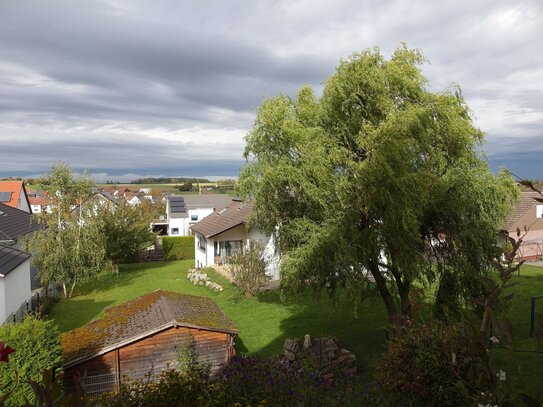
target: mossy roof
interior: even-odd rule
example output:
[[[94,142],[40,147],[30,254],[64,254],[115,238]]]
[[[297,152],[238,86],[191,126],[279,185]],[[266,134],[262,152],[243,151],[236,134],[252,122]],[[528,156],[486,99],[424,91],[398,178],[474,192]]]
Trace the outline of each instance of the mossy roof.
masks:
[[[81,327],[65,333],[61,338],[65,367],[73,365],[98,355],[135,341],[172,326],[184,326],[207,330],[237,334],[239,331],[233,323],[212,300],[206,297],[201,297],[161,290],[151,293],[126,303],[106,309],[104,318],[93,321]]]

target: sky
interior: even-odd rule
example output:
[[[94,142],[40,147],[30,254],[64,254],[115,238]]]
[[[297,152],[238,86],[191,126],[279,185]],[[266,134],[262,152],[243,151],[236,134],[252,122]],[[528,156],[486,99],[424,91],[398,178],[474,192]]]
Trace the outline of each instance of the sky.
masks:
[[[420,48],[430,63],[422,68],[434,92],[449,89],[454,82],[460,85],[477,124],[487,135],[481,150],[493,170],[505,165],[521,178],[543,178],[543,3],[539,0],[512,1],[488,0],[425,1],[411,0],[258,1],[62,0],[0,0],[0,177],[41,175],[59,160],[69,163],[76,171],[87,167],[98,181],[127,181],[142,176],[196,176],[216,178],[235,177],[243,163],[244,137],[253,125],[256,109],[264,99],[283,93],[294,96],[299,88],[308,83],[319,93],[341,58],[377,45],[387,57],[404,41],[410,48]]]

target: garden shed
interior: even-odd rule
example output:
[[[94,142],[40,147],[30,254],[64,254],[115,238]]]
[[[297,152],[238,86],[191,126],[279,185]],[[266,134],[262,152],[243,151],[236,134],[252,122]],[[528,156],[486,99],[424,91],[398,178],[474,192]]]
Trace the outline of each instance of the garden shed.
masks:
[[[107,309],[103,318],[66,333],[61,339],[64,358],[65,384],[68,389],[73,389],[76,385],[76,380],[80,380],[90,396],[114,389],[123,381],[143,378],[148,375],[153,376],[164,370],[176,367],[178,350],[192,342],[198,355],[210,365],[212,375],[234,356],[234,339],[239,332],[235,326],[211,299],[161,290],[157,291],[120,305]]]

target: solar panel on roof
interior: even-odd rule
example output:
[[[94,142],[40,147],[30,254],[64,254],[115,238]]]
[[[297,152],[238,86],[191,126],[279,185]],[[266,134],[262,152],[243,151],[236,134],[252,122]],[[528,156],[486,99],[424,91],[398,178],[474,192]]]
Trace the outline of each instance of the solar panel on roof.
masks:
[[[11,199],[12,192],[0,192],[0,202],[9,202]]]

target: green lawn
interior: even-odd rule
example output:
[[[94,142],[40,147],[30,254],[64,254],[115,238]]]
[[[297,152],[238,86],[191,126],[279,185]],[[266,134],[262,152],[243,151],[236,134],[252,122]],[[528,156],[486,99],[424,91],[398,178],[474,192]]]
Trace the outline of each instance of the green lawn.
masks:
[[[367,303],[359,312],[359,317],[355,319],[351,307],[340,300],[335,306],[328,297],[324,295],[319,299],[307,296],[286,303],[281,301],[277,292],[264,293],[257,299],[242,299],[237,302],[235,292],[228,281],[211,271],[211,278],[225,287],[224,291],[217,294],[206,288],[192,285],[186,277],[187,268],[194,266],[193,260],[121,265],[119,275],[101,274],[97,280],[76,289],[76,295],[70,300],[62,300],[53,307],[50,317],[55,320],[63,332],[80,326],[103,315],[104,308],[122,303],[157,289],[164,289],[212,298],[238,327],[241,333],[236,341],[238,352],[271,355],[281,352],[285,339],[289,337],[300,337],[307,333],[316,336],[334,335],[338,337],[341,343],[357,355],[360,369],[370,368],[377,355],[382,351],[387,318],[386,311],[378,299]]]
[[[62,300],[53,307],[50,317],[55,320],[63,332],[77,327],[102,316],[105,307],[116,305],[158,289],[164,289],[212,298],[239,328],[240,334],[237,343],[237,352],[267,355],[281,353],[284,340],[289,337],[300,337],[307,333],[316,336],[334,335],[338,337],[341,343],[357,355],[359,369],[370,376],[375,362],[383,348],[387,318],[386,312],[379,299],[367,301],[355,319],[352,308],[346,301],[339,300],[336,305],[325,295],[317,299],[308,295],[283,303],[276,292],[265,293],[258,298],[236,300],[235,292],[230,283],[217,274],[210,272],[211,279],[225,286],[224,292],[216,294],[206,288],[192,285],[186,277],[187,269],[193,265],[193,260],[163,262],[122,265],[119,274],[101,274],[97,280],[79,287],[76,291],[76,296],[70,300]],[[543,269],[524,265],[520,278],[513,279],[520,284],[513,287],[515,294],[511,316],[516,345],[521,350],[534,350],[534,343],[529,337],[530,295],[543,295]],[[537,384],[543,375],[543,354],[499,351],[498,355],[506,364],[517,385],[521,383]],[[538,308],[543,314],[543,299]]]

